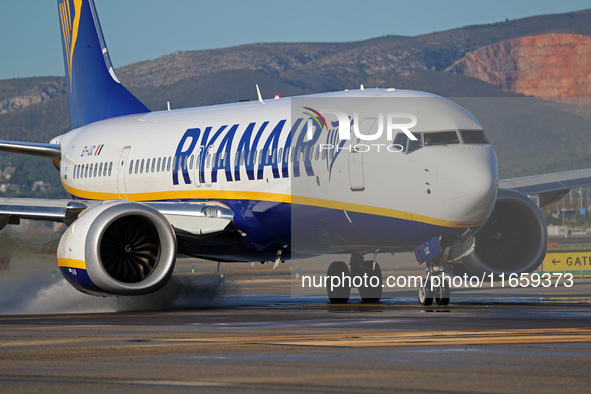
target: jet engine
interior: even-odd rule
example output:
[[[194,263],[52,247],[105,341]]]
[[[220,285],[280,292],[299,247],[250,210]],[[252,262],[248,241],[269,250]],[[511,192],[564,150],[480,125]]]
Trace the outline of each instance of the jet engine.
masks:
[[[137,295],[151,293],[164,286],[172,274],[176,257],[176,236],[169,221],[157,210],[143,204],[119,200],[110,200],[89,209],[80,216],[67,230],[61,238],[58,248],[58,264],[63,275],[74,287],[83,292],[95,295]]]
[[[474,251],[462,259],[463,264],[454,263],[453,267],[456,274],[465,272],[469,275],[481,276],[485,274],[516,273],[530,273],[541,265],[545,256],[547,247],[547,229],[545,220],[539,207],[528,197],[516,191],[507,189],[499,189],[494,208],[491,215],[485,224],[475,235],[475,247]]]

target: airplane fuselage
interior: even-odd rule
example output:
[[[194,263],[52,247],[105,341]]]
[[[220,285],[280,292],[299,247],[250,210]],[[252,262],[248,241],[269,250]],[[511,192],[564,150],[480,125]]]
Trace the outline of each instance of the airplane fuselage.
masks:
[[[435,236],[457,236],[468,229],[477,230],[490,215],[497,191],[497,164],[492,145],[470,141],[463,132],[483,132],[480,124],[466,111],[446,99],[420,92],[375,90],[344,92],[295,98],[252,102],[117,117],[90,124],[53,139],[62,149],[60,176],[65,189],[73,198],[96,200],[121,199],[133,201],[220,201],[234,211],[234,226],[240,236],[223,248],[188,242],[183,243],[184,251],[190,254],[230,261],[270,260],[282,249],[284,258],[319,254],[407,250]],[[304,103],[317,106],[325,100],[335,107],[343,99],[363,102],[357,121],[351,120],[352,129],[362,129],[363,139],[351,131],[351,139],[340,140],[338,118],[325,115],[328,122],[312,121]],[[404,134],[404,127],[386,129],[386,112],[368,113],[367,109],[383,105],[388,99],[406,103],[403,113],[417,120],[409,130],[421,139],[413,147]],[[428,141],[436,134],[451,139],[436,143]]]

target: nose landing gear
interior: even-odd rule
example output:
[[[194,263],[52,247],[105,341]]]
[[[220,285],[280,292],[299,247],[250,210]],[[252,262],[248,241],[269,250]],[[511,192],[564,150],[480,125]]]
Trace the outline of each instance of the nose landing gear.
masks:
[[[444,306],[448,305],[450,300],[450,294],[449,277],[445,276],[445,262],[440,258],[436,258],[427,262],[427,276],[418,289],[418,295],[419,303],[423,306],[430,306],[435,299],[436,305]]]

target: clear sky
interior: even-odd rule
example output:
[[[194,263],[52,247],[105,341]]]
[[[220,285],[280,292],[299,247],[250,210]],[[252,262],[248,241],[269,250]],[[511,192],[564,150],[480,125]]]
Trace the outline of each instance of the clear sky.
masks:
[[[138,61],[151,59],[177,51],[219,48],[257,42],[316,42],[355,41],[387,35],[401,35],[412,36],[469,25],[491,23],[541,14],[562,13],[591,8],[590,0],[332,0],[248,0],[95,0],[96,6],[113,64],[116,68]],[[63,75],[64,71],[56,0],[36,0],[16,1],[0,0],[0,79],[32,76]]]

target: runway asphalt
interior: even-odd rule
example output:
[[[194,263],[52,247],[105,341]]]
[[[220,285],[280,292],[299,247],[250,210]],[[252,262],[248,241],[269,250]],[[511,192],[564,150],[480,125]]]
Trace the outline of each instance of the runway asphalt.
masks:
[[[294,295],[293,269],[284,266],[275,271],[262,271],[255,266],[256,275],[227,271],[223,283],[213,272],[177,274],[176,285],[157,297],[175,299],[168,304],[154,297],[132,301],[113,298],[87,300],[83,295],[72,296],[56,278],[35,302],[20,304],[18,314],[4,312],[0,317],[0,392],[174,392],[202,390],[209,392],[395,392],[591,392],[591,279],[576,279],[572,288],[553,287],[544,290],[531,288],[458,289],[453,296],[454,303],[447,307],[419,307],[414,289],[388,289],[380,304],[364,304],[356,297],[346,305],[331,305],[325,297],[312,294]],[[185,262],[179,268],[192,269],[192,264]]]

